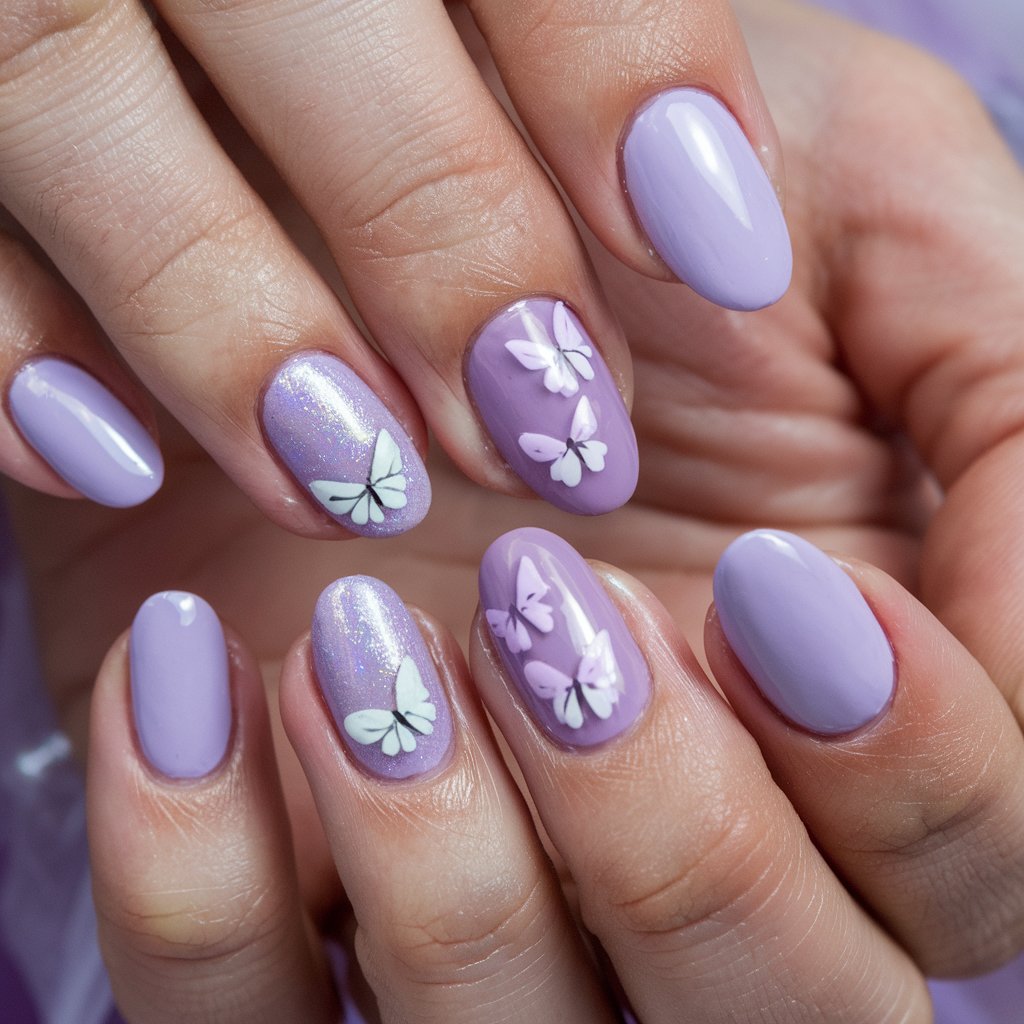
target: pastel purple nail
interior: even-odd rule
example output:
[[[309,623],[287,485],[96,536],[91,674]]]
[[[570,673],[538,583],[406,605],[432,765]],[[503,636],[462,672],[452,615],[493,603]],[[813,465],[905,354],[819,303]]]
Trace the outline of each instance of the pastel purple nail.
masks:
[[[148,763],[159,772],[173,779],[192,779],[204,777],[222,761],[227,751],[232,729],[229,662],[222,628],[216,613],[206,601],[196,595],[179,591],[157,593],[142,604],[133,622],[130,638],[130,664],[132,707],[137,737]]]
[[[129,409],[89,372],[72,363],[56,357],[42,357],[23,364],[14,377],[9,390],[9,411],[20,433],[58,475],[88,499],[107,506],[128,507],[143,503],[159,489],[163,479],[163,462],[156,442]]]
[[[396,535],[414,527],[424,518],[430,506],[431,488],[423,462],[407,433],[364,381],[342,361],[323,352],[297,354],[282,365],[265,391],[260,414],[267,439],[295,478],[317,504],[342,525],[358,534],[379,537]]]
[[[488,432],[510,467],[541,497],[566,511],[590,515],[608,512],[628,502],[636,486],[638,474],[637,444],[627,409],[605,363],[578,318],[562,300],[541,297],[522,300],[501,311],[481,329],[469,352],[465,370],[469,391]]]
[[[716,97],[693,88],[677,88],[662,92],[641,109],[628,129],[622,153],[625,185],[637,217],[653,247],[677,277],[710,301],[733,310],[754,310],[775,303],[787,291],[792,271],[792,250],[786,223],[772,183],[736,119]]]
[[[366,576],[353,576],[340,579],[323,590],[317,602],[312,623],[311,642],[315,674],[340,736],[353,758],[370,773],[381,778],[400,780],[430,772],[444,763],[452,742],[453,729],[449,705],[423,637],[399,596],[383,582]]]
[[[853,580],[830,557],[799,537],[782,531],[759,530],[739,536],[724,552],[714,573],[714,600],[722,630],[731,648],[765,697],[785,718],[815,734],[838,735],[856,730],[875,720],[890,702],[895,686],[894,654],[887,637]]]
[[[588,565],[570,545],[549,531],[525,527],[505,534],[490,545],[482,560],[479,577],[481,604],[494,644],[520,698],[542,729],[559,744],[571,747],[592,747],[619,735],[636,721],[649,700],[651,681],[647,663],[617,609]]]

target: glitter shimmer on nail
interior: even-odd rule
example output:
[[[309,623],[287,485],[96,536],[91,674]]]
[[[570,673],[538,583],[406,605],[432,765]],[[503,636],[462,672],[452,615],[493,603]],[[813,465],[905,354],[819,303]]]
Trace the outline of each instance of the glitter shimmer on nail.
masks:
[[[342,740],[355,760],[374,776],[399,780],[430,772],[445,762],[452,740],[452,724],[448,702],[423,637],[398,595],[383,582],[368,576],[351,576],[339,580],[324,589],[317,602],[312,622],[311,645],[316,676]]]
[[[264,394],[260,417],[270,444],[313,501],[347,529],[366,536],[390,536],[404,532],[422,521],[430,506],[431,490],[425,467],[408,434],[363,380],[341,360],[324,353],[304,353],[290,359],[279,369]]]

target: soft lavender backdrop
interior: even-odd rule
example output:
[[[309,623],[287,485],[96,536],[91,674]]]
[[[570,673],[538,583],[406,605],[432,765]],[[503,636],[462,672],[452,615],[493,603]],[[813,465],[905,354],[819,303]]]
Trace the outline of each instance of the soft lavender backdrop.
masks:
[[[114,1020],[108,984],[96,949],[84,843],[83,790],[64,737],[55,729],[52,714],[42,696],[23,584],[5,521],[0,514],[0,1020],[5,1024],[102,1024]],[[1024,163],[1024,0],[819,0],[820,4],[926,46],[959,68],[982,95],[1016,153]],[[1003,1024],[1018,1017],[1024,1001],[1024,961],[1023,957],[988,977],[970,982],[933,984],[938,1024]]]

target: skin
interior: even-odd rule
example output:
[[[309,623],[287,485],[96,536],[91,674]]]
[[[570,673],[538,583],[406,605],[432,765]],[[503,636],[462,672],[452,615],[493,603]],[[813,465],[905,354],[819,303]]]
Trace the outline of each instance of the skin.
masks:
[[[1024,185],[1019,171],[965,87],[931,61],[899,45],[783,3],[759,3],[743,13],[759,75],[778,125],[786,156],[787,215],[798,259],[794,286],[779,305],[746,318],[714,309],[680,288],[631,273],[594,243],[589,248],[605,293],[622,322],[635,367],[635,422],[643,461],[638,495],[628,508],[598,521],[573,519],[543,506],[480,491],[435,450],[429,464],[437,498],[429,518],[410,535],[382,543],[308,541],[287,534],[266,520],[175,426],[161,423],[168,482],[154,501],[127,514],[60,503],[11,486],[14,525],[28,562],[46,671],[66,726],[82,752],[93,673],[109,642],[150,592],[170,586],[198,591],[249,638],[272,698],[280,666],[321,588],[338,575],[363,572],[384,578],[409,602],[426,608],[461,640],[470,635],[478,557],[498,532],[527,523],[556,530],[585,554],[621,566],[653,590],[694,650],[700,651],[713,565],[726,543],[742,529],[770,525],[796,530],[815,543],[878,566],[920,598],[985,667],[1011,711],[1024,712],[1024,650],[1012,622],[1021,570],[1015,527],[1024,508],[1018,402],[1024,360],[1014,346],[1024,314]],[[319,823],[305,779],[276,718],[273,724],[288,812],[304,842],[296,849],[301,888],[313,919],[333,922],[345,906]],[[948,494],[937,513],[937,492],[911,444]],[[281,198],[283,188],[256,164],[271,197]],[[221,136],[238,138],[225,119]],[[253,154],[232,153],[244,167]]]

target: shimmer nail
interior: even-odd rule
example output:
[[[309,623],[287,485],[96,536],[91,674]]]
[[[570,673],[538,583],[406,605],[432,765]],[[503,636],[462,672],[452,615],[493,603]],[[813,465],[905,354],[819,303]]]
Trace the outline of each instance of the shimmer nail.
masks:
[[[359,534],[378,537],[396,535],[413,527],[423,519],[430,507],[431,491],[426,469],[413,443],[400,424],[362,379],[342,361],[324,353],[304,353],[288,359],[274,376],[264,394],[260,414],[267,439],[298,482],[324,510],[345,527]]]
[[[93,376],[73,363],[54,357],[33,359],[18,370],[9,389],[9,407],[12,418],[24,438],[63,479],[83,495],[100,504],[115,507],[130,507],[145,501],[159,489],[163,478],[163,463],[158,446],[150,434],[120,400]]]
[[[448,703],[423,637],[399,596],[383,582],[367,576],[350,576],[334,582],[321,593],[315,608],[310,636],[315,674],[340,736],[353,758],[370,773],[381,778],[400,780],[430,772],[444,762],[452,742],[452,721]]]
[[[690,88],[675,88],[659,94],[638,112],[626,135],[623,151],[624,181],[637,218],[655,250],[678,278],[710,301],[735,310],[755,310],[776,302],[788,289],[792,268],[792,252],[787,227],[773,185],[736,119],[720,101],[708,93]]]
[[[571,747],[590,747],[616,737],[637,719],[649,700],[651,681],[646,662],[617,609],[588,565],[570,545],[549,531],[525,527],[505,534],[490,545],[481,562],[479,581],[481,604],[495,646],[519,697],[540,727],[557,743]]]
[[[193,779],[205,776],[219,764],[226,754],[232,727],[229,663],[223,631],[217,615],[204,599],[186,592],[169,591],[156,594],[142,604],[133,622],[130,639],[130,667],[132,706],[137,736],[146,759],[158,772],[175,779]]]
[[[887,637],[853,580],[826,554],[795,535],[780,531],[758,530],[739,537],[725,550],[714,573],[714,601],[722,630],[732,650],[765,697],[785,718],[815,734],[838,735],[861,728],[879,716],[891,699],[895,684],[894,655]]]
[[[604,362],[578,318],[563,301],[539,297],[517,301],[487,322],[473,342],[466,364],[466,378],[471,397],[496,446],[510,467],[541,497],[557,507],[579,514],[602,514],[623,505],[631,496],[637,483],[638,461],[636,440],[626,407]]]

